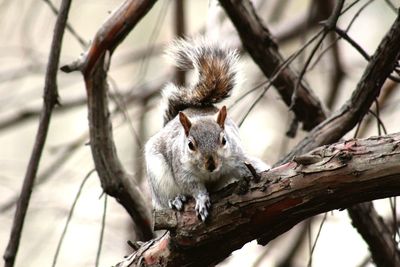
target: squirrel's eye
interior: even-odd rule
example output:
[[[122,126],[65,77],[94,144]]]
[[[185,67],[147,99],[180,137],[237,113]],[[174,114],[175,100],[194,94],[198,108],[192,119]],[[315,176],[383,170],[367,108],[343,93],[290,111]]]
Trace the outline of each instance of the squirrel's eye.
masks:
[[[195,147],[192,141],[189,141],[188,144],[189,149],[193,151],[195,150]]]
[[[223,137],[222,136],[221,143],[224,147],[226,145],[226,141],[225,137]]]

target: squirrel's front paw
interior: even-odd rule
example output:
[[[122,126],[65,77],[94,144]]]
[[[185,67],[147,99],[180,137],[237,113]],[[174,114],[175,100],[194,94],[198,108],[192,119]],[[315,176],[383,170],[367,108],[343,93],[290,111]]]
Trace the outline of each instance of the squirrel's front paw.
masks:
[[[205,221],[208,215],[208,208],[212,207],[211,206],[210,200],[208,194],[206,193],[200,193],[195,197],[196,203],[195,209],[197,213],[197,215],[202,219],[200,220]]]
[[[186,196],[182,195],[178,195],[173,199],[168,201],[168,204],[171,209],[175,209],[179,211],[182,210],[183,206],[183,204],[187,201]]]

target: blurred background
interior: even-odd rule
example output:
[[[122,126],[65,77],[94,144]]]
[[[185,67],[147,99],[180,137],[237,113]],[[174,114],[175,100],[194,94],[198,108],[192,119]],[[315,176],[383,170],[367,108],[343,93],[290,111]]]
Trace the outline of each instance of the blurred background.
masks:
[[[274,89],[268,90],[248,115],[244,116],[258,97],[262,88],[242,96],[267,79],[241,46],[237,34],[219,5],[213,1],[183,0],[160,0],[130,34],[114,53],[109,74],[111,106],[115,140],[120,158],[125,167],[139,180],[150,204],[147,182],[142,167],[143,161],[142,148],[147,139],[163,126],[159,93],[164,83],[176,80],[175,69],[163,56],[164,47],[178,35],[191,36],[202,35],[243,51],[241,59],[243,82],[227,103],[231,116],[238,122],[242,122],[240,130],[244,147],[252,154],[272,165],[308,133],[299,129],[295,138],[288,138],[286,134],[293,116]],[[81,73],[75,72],[66,74],[60,71],[57,75],[61,106],[55,109],[23,231],[15,266],[52,266],[59,245],[56,266],[95,266],[96,258],[100,266],[110,266],[115,264],[131,251],[126,240],[135,240],[132,222],[123,208],[110,197],[106,202],[96,173],[92,171],[94,167],[88,141],[88,127],[85,89]],[[0,0],[0,251],[2,255],[9,238],[17,198],[19,194],[36,134],[43,93],[44,77],[59,0]],[[346,211],[336,211],[313,218],[301,224],[264,247],[250,242],[219,266],[370,266],[368,248],[351,224]],[[362,74],[367,62],[354,48],[342,40],[333,43],[335,37],[328,37],[319,50],[304,78],[329,112],[336,110],[349,98]],[[323,11],[335,1],[301,0],[269,0],[265,1],[253,1],[259,15],[276,38],[282,54],[286,57],[300,49],[320,28],[318,22],[324,19]],[[338,26],[344,30],[352,23],[348,33],[368,54],[372,54],[394,20],[399,1],[354,1],[347,0],[344,7],[353,6],[339,18]],[[73,1],[69,18],[70,30],[64,36],[60,65],[68,64],[79,57],[111,12],[121,4],[122,0]],[[388,133],[399,132],[399,93],[395,84],[387,82],[381,95],[385,95],[380,105],[380,117]],[[366,117],[360,128],[359,136],[367,137],[378,133],[376,120]],[[375,206],[384,218],[392,220],[389,200],[375,201]],[[290,65],[299,72],[310,52],[312,45]],[[320,228],[319,237],[310,260],[310,252]],[[289,265],[283,265],[290,252],[294,252]],[[177,20],[183,14],[183,28],[177,27]],[[60,241],[67,220],[68,227],[61,246]],[[102,232],[102,250],[98,252]],[[186,78],[190,83],[191,73],[187,73]],[[299,244],[298,249],[293,249],[294,244]],[[353,137],[353,130],[346,137]],[[83,186],[84,177],[89,177]]]

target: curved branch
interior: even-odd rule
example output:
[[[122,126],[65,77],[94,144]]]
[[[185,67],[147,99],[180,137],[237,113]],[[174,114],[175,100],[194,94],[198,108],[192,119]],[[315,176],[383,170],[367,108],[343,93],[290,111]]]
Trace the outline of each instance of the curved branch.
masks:
[[[153,237],[151,219],[149,212],[149,207],[147,207],[139,187],[136,182],[135,178],[131,176],[126,172],[118,158],[115,145],[113,140],[113,136],[107,97],[108,87],[106,79],[107,74],[103,67],[105,58],[101,58],[97,65],[93,69],[90,75],[85,75],[85,81],[88,99],[88,111],[90,139],[90,145],[95,166],[103,188],[106,193],[116,198],[127,211],[130,215],[138,228],[137,234],[139,240],[147,240]]]
[[[108,19],[98,31],[90,48],[81,58],[69,65],[62,67],[62,70],[68,72],[80,69],[84,76],[88,100],[90,143],[94,163],[103,188],[106,193],[116,198],[127,211],[130,215],[138,228],[137,235],[138,239],[143,240],[147,240],[153,237],[151,218],[148,207],[145,202],[140,189],[135,179],[126,172],[118,158],[113,138],[107,94],[108,93],[107,74],[112,52],[127,35],[145,14],[149,11],[156,1],[154,0],[125,0],[118,9],[114,11]]]
[[[207,266],[218,262],[246,243],[261,236],[264,245],[301,221],[314,215],[336,209],[342,209],[354,204],[369,200],[398,195],[400,191],[400,133],[396,134],[366,139],[355,139],[318,148],[308,154],[296,158],[295,160],[264,173],[258,182],[251,182],[246,189],[245,182],[233,184],[212,195],[213,206],[209,220],[203,223],[196,216],[193,200],[186,205],[184,213],[171,210],[156,212],[156,227],[170,229],[163,238],[146,243],[118,266],[133,266],[140,262],[144,266]]]

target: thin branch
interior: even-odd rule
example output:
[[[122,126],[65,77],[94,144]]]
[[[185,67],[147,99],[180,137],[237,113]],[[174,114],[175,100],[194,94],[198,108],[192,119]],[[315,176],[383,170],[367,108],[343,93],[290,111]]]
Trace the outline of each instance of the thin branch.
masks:
[[[371,105],[379,94],[381,88],[385,80],[389,76],[400,56],[400,14],[396,19],[391,28],[379,45],[375,53],[371,58],[367,67],[350,99],[337,111],[311,131],[309,135],[296,145],[294,149],[276,164],[280,164],[293,158],[293,156],[304,153],[318,146],[335,142],[355,126],[368,111]]]
[[[82,48],[86,48],[88,44],[76,31],[70,24],[67,21],[66,28],[71,34],[71,35],[75,37],[82,47]],[[53,13],[57,16],[58,16],[59,12],[54,4],[49,0],[42,0],[46,3],[47,3]]]
[[[71,0],[63,0],[61,3],[60,12],[55,25],[53,39],[51,45],[49,59],[46,72],[44,90],[44,98],[43,107],[32,153],[28,165],[21,191],[20,198],[18,202],[8,244],[5,253],[4,253],[5,267],[13,267],[19,246],[22,230],[32,191],[40,161],[41,156],[45,143],[50,122],[52,111],[54,107],[58,102],[57,78],[57,74],[63,36],[71,3]]]
[[[304,76],[310,63],[325,38],[331,30],[335,28],[344,4],[344,0],[339,0],[336,4],[334,9],[331,15],[330,16],[324,24],[324,30],[322,35],[312,50],[305,63],[299,75],[296,83],[295,88],[291,97],[291,101],[290,108],[294,107],[297,99],[299,87]]]
[[[68,216],[61,235],[57,245],[56,251],[54,255],[52,263],[52,267],[55,267],[58,259],[59,254],[61,250],[61,247],[63,243],[65,237],[75,209],[77,203],[84,186],[88,179],[95,170],[94,169],[90,171],[89,171],[87,175],[85,176],[80,185],[71,207],[69,210]]]
[[[307,266],[310,267],[312,266],[312,259],[313,255],[317,242],[319,239],[320,234],[322,230],[322,228],[325,222],[327,217],[327,213],[325,213],[323,218],[321,222],[318,230],[317,235],[315,239],[310,252],[308,264]]]
[[[104,234],[106,218],[107,202],[107,195],[104,195],[104,203],[102,220],[101,225],[100,235],[98,247],[97,254],[96,252],[96,257],[95,266],[98,267],[100,266],[100,258],[102,249]]]
[[[268,29],[262,23],[260,19],[257,15],[250,1],[246,0],[242,1],[234,0],[220,0],[221,4],[235,26],[241,38],[243,45],[265,75],[270,78],[275,75],[277,70],[284,60],[279,51],[277,45],[273,39]],[[325,114],[320,102],[303,82],[299,88],[297,104],[292,108],[299,121],[303,122],[303,128],[308,131],[325,119]],[[289,67],[285,67],[278,75],[277,79],[271,81],[279,93],[286,104],[290,105],[292,96],[296,82],[297,76]]]
[[[343,65],[341,61],[340,47],[339,46],[337,41],[336,40],[336,36],[334,32],[330,32],[328,37],[329,39],[332,44],[331,52],[333,69],[331,73],[331,81],[329,87],[328,93],[327,102],[326,104],[329,110],[332,110],[336,102],[340,87],[342,83],[345,74],[344,73]]]
[[[369,61],[371,57],[368,54],[359,44],[355,41],[344,31],[337,27],[335,29],[336,33],[345,40],[359,52],[365,59]],[[389,75],[389,78],[394,81],[399,82],[400,82],[400,78],[398,78],[392,75]]]

